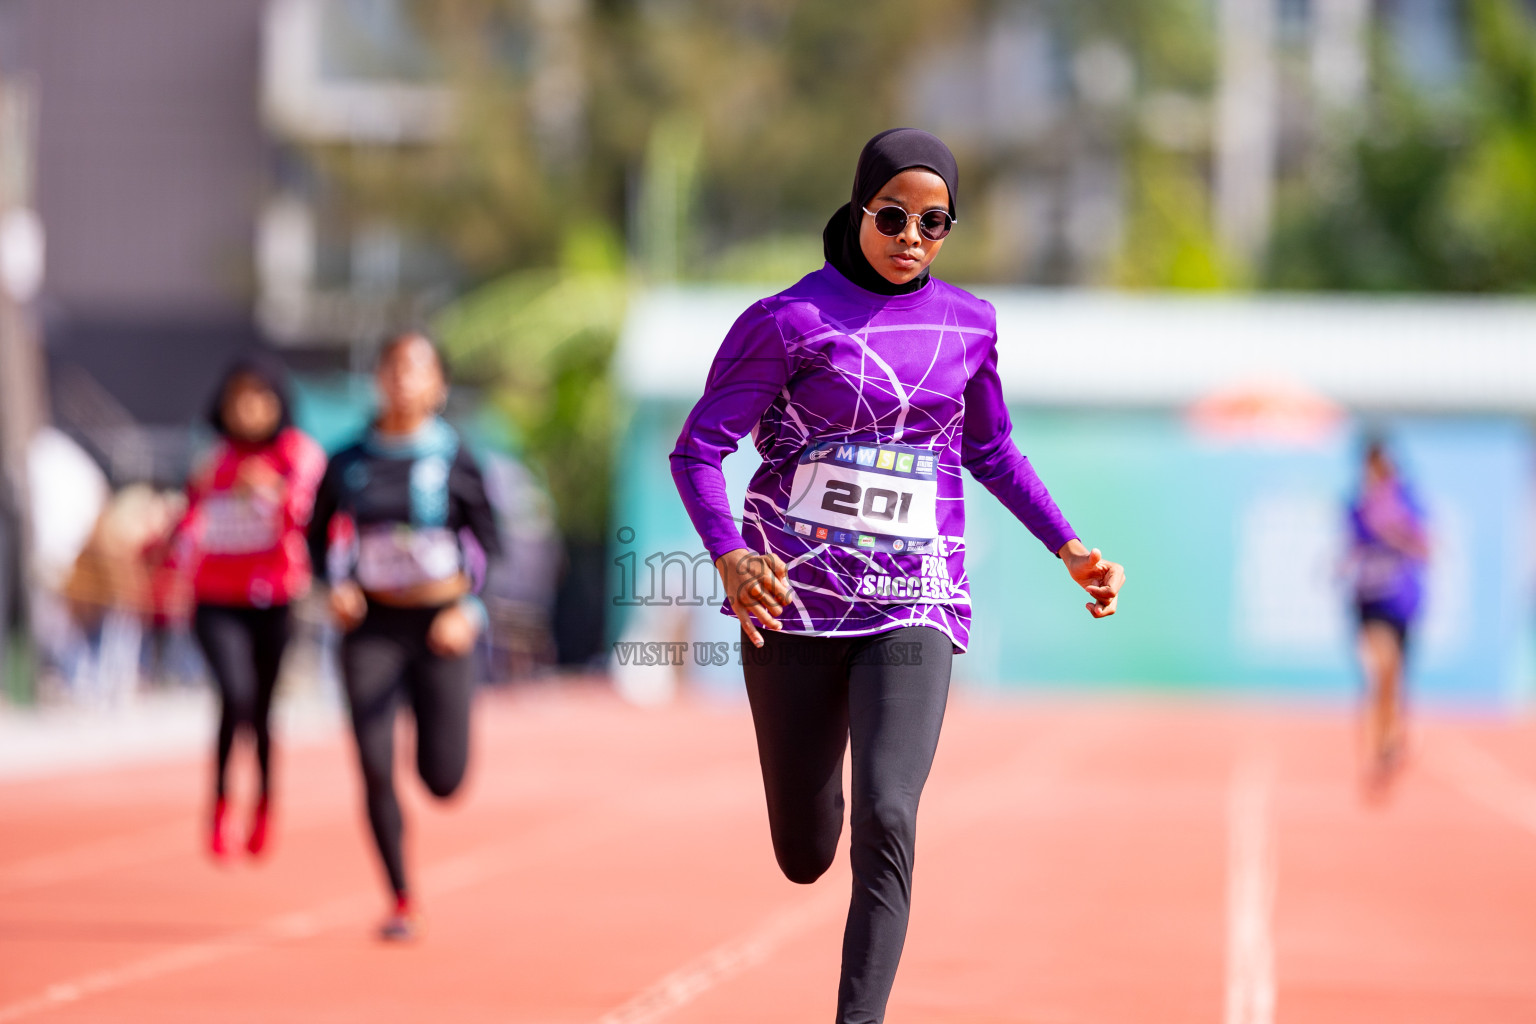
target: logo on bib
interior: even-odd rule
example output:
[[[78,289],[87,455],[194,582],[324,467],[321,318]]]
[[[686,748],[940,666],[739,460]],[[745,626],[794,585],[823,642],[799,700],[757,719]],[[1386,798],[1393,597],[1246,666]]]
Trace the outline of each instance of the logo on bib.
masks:
[[[790,532],[848,547],[902,554],[927,550],[937,534],[937,457],[932,450],[889,444],[876,446],[837,442],[812,442],[802,450],[793,480],[783,528]]]

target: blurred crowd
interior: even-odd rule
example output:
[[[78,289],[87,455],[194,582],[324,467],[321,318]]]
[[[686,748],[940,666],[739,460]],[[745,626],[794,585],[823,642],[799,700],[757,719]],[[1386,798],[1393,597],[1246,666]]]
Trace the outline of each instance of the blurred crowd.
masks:
[[[92,457],[64,432],[47,427],[36,436],[28,453],[34,521],[32,614],[37,663],[35,697],[41,701],[116,707],[143,689],[203,686],[207,671],[192,632],[194,562],[174,557],[171,537],[188,503],[183,490],[138,481],[114,488]],[[480,653],[483,677],[498,684],[528,678],[547,670],[555,662],[550,615],[560,555],[545,496],[523,465],[505,454],[490,452],[484,458],[487,489],[499,515],[504,542],[519,571],[502,578],[484,598],[491,626]],[[285,667],[286,685],[332,697],[337,684],[332,652],[337,636],[321,603],[308,596],[295,603],[295,635]]]
[[[53,587],[43,589],[37,608],[37,638],[47,671],[40,678],[45,688],[63,692],[79,700],[97,703],[118,703],[138,686],[141,679],[183,684],[199,678],[200,664],[190,644],[188,626],[191,609],[190,575],[166,563],[166,542],[185,505],[182,495],[136,483],[103,496],[92,516],[89,504],[79,508],[79,522],[89,524],[72,559],[66,546],[53,549],[65,555],[47,568]]]

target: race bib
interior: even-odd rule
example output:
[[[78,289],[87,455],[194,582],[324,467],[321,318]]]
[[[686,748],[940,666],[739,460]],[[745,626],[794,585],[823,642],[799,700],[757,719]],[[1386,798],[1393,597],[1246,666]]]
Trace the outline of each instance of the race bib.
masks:
[[[1368,600],[1389,597],[1399,588],[1405,569],[1409,564],[1405,556],[1390,550],[1372,547],[1365,550],[1357,564],[1355,584],[1357,596]]]
[[[254,500],[248,496],[229,493],[209,495],[203,502],[204,526],[201,547],[205,553],[223,555],[245,554],[268,551],[278,546],[281,534],[280,509],[272,503]]]
[[[402,524],[365,528],[360,534],[356,572],[357,582],[365,590],[379,591],[400,590],[453,577],[461,571],[459,543],[455,532],[445,528],[415,528]]]
[[[784,528],[809,540],[850,548],[896,553],[929,552],[938,533],[936,520],[938,476],[937,453],[930,449],[888,444],[814,442],[802,454],[795,470]]]

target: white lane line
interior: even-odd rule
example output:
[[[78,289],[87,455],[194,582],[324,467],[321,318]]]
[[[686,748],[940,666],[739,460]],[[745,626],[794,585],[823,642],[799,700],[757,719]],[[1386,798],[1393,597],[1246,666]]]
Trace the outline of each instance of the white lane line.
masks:
[[[55,983],[32,997],[0,1007],[0,1024],[11,1022],[92,996],[204,965],[256,949],[304,939],[342,926],[359,926],[382,905],[378,894],[359,892],[302,910],[283,914],[251,927],[237,930],[215,938],[182,945],[121,965]],[[564,859],[590,846],[614,842],[629,833],[631,823],[619,816],[619,804],[595,809],[584,818],[556,820],[515,839],[488,843],[424,868],[422,890],[436,897],[475,886],[495,876],[554,859]],[[702,779],[687,788],[687,793],[658,795],[656,803],[683,801],[683,805],[707,810],[735,791],[718,779]]]
[[[599,1018],[597,1024],[653,1024],[765,961],[790,940],[828,918],[844,912],[848,904],[848,871],[842,870],[837,881],[823,880],[820,893],[772,916],[748,932],[705,953],[647,987],[630,1000]],[[1060,785],[1064,771],[1071,757],[1129,724],[1127,720],[1103,717],[1072,729],[1054,730],[1017,756],[944,795],[943,802],[922,817],[920,831],[935,831],[954,840],[954,831],[988,820],[999,812],[1000,782],[1016,778],[1017,784],[1004,788],[1009,803],[1022,806]],[[846,866],[847,840],[840,845],[839,860]]]
[[[691,1003],[699,996],[764,962],[782,946],[827,918],[834,916],[846,906],[847,898],[845,885],[825,888],[815,896],[771,916],[750,932],[719,946],[659,980],[626,1003],[604,1015],[598,1024],[650,1024]]]
[[[1270,808],[1274,768],[1270,761],[1253,758],[1241,761],[1234,770],[1228,795],[1228,902],[1225,1024],[1272,1024],[1276,999],[1272,919],[1277,872],[1271,831]]]
[[[120,966],[95,972],[53,984],[38,995],[0,1008],[0,1022],[10,1022],[132,984],[193,968],[272,944],[304,938],[354,919],[368,906],[377,906],[377,899],[354,895],[299,912],[282,915],[255,927],[233,932],[215,939],[182,945]]]
[[[217,938],[186,944],[122,965],[54,984],[36,996],[0,1008],[0,1024],[16,1020],[91,996],[207,964],[259,948],[307,938],[335,928],[364,921],[370,912],[377,912],[381,901],[377,895],[357,893],[304,910],[280,915],[254,927],[238,930]],[[531,841],[491,843],[430,867],[423,874],[429,884],[422,887],[436,895],[460,890],[538,859],[571,853],[578,847],[614,838],[620,830],[605,823],[563,835],[552,827]]]
[[[1440,775],[1480,805],[1526,830],[1536,833],[1536,787],[1472,742],[1450,733],[1443,733],[1421,746],[1424,760]]]

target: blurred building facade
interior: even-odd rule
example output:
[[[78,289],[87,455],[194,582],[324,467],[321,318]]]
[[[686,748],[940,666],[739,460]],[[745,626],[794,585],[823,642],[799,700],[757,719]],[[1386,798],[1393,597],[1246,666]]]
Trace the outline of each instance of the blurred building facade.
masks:
[[[408,0],[139,0],[0,0],[0,72],[26,81],[35,98],[38,205],[47,238],[47,273],[39,302],[60,420],[99,448],[131,422],[151,427],[180,422],[226,353],[262,338],[321,353],[362,346],[388,324],[420,319],[472,280],[453,252],[350,196],[333,167],[376,150],[431,149],[453,130],[454,86]],[[1361,107],[1368,89],[1373,41],[1386,38],[1401,67],[1431,88],[1450,88],[1465,69],[1466,10],[1453,0],[1222,0],[1212,5],[1154,4],[1133,17],[1111,0],[1074,11],[1025,0],[959,12],[899,90],[902,117],[941,131],[967,159],[973,215],[953,248],[963,276],[1017,283],[1104,283],[1114,278],[1139,217],[1135,165],[1147,148],[1188,157],[1198,169],[1190,222],[1207,222],[1210,238],[1239,265],[1257,260],[1270,232],[1276,189],[1290,176],[1313,173],[1326,130]],[[574,2],[536,5],[502,55],[524,75],[540,146],[570,161],[580,154],[589,68],[574,40],[606,11]],[[688,14],[644,8],[643,30],[680,33]],[[99,454],[134,465],[134,448],[175,445],[152,432]],[[694,247],[713,254],[739,240],[721,236]],[[1169,32],[1202,39],[1181,48],[1165,42]],[[638,233],[646,218],[625,220]]]
[[[261,196],[268,148],[251,100],[255,84],[260,0],[205,4],[159,0],[129,4],[80,0],[5,0],[0,3],[0,77],[8,108],[24,107],[23,132],[6,131],[4,157],[9,166],[24,164],[29,186],[20,201],[35,227],[28,245],[38,272],[21,293],[8,273],[1,371],[9,515],[21,542],[7,590],[17,598],[7,623],[38,639],[66,627],[56,589],[71,573],[69,552],[59,553],[58,520],[106,513],[105,495],[82,501],[76,469],[105,470],[103,484],[180,484],[192,454],[188,426],[228,354],[258,341],[252,314],[253,218]],[[10,690],[31,693],[39,663],[19,654],[6,662]],[[137,624],[116,644],[124,672],[138,662]],[[85,464],[60,459],[60,453],[78,453]],[[38,429],[49,420],[63,431]]]
[[[407,0],[139,0],[0,0],[0,49],[6,73],[25,77],[37,98],[38,201],[48,239],[47,275],[40,304],[53,363],[83,365],[136,420],[162,422],[164,403],[139,381],[141,361],[195,374],[204,358],[263,336],[300,345],[344,342],[442,303],[465,280],[452,255],[374,213],[362,217],[312,156],[312,150],[431,147],[451,132],[452,86]],[[1073,12],[1025,0],[957,13],[958,30],[940,34],[900,92],[903,117],[937,129],[973,161],[986,190],[974,200],[991,279],[1024,283],[1102,283],[1131,221],[1127,163],[1140,143],[1197,155],[1207,166],[1212,231],[1239,255],[1263,246],[1277,180],[1306,170],[1325,124],[1364,101],[1373,40],[1385,38],[1403,69],[1430,87],[1449,88],[1465,70],[1466,11],[1454,0],[1222,0],[1212,5],[1153,4],[1128,27],[1114,30],[1124,7],[1108,0]],[[505,47],[508,65],[532,66],[529,100],[549,148],[578,151],[585,79],[596,72],[570,57],[576,22],[605,17],[596,7],[574,3],[537,5],[524,36]],[[1154,17],[1209,44],[1171,51],[1149,25]],[[645,10],[646,26],[658,34],[678,31],[681,12]]]
[[[252,315],[254,231],[270,150],[252,101],[258,68],[260,0],[207,4],[175,0],[122,4],[105,0],[5,0],[4,73],[27,83],[35,104],[36,201],[46,240],[45,275],[34,308],[44,337],[55,418],[90,448],[117,480],[178,478],[185,469],[185,426],[227,355],[258,340]]]
[[[387,225],[338,240],[315,227],[325,221],[289,144],[325,139],[360,145],[418,142],[442,119],[443,97],[380,80],[395,68],[369,49],[403,5],[379,3],[158,0],[0,0],[0,74],[24,86],[34,105],[33,146],[38,211],[46,240],[46,271],[33,307],[44,340],[54,418],[104,463],[114,480],[177,481],[187,468],[187,423],[197,415],[219,370],[232,353],[262,342],[291,342],[299,366],[347,366],[333,345],[401,321],[400,309],[379,310],[381,292],[393,295],[401,272]]]
[[[402,0],[271,0],[265,9],[260,89],[261,114],[276,147],[275,172],[261,212],[257,237],[258,319],[269,335],[285,345],[366,347],[389,325],[422,320],[429,307],[442,305],[458,282],[453,265],[386,217],[355,214],[347,194],[325,178],[313,155],[327,150],[341,160],[374,150],[429,147],[442,140],[449,128],[453,101],[432,53]]]

